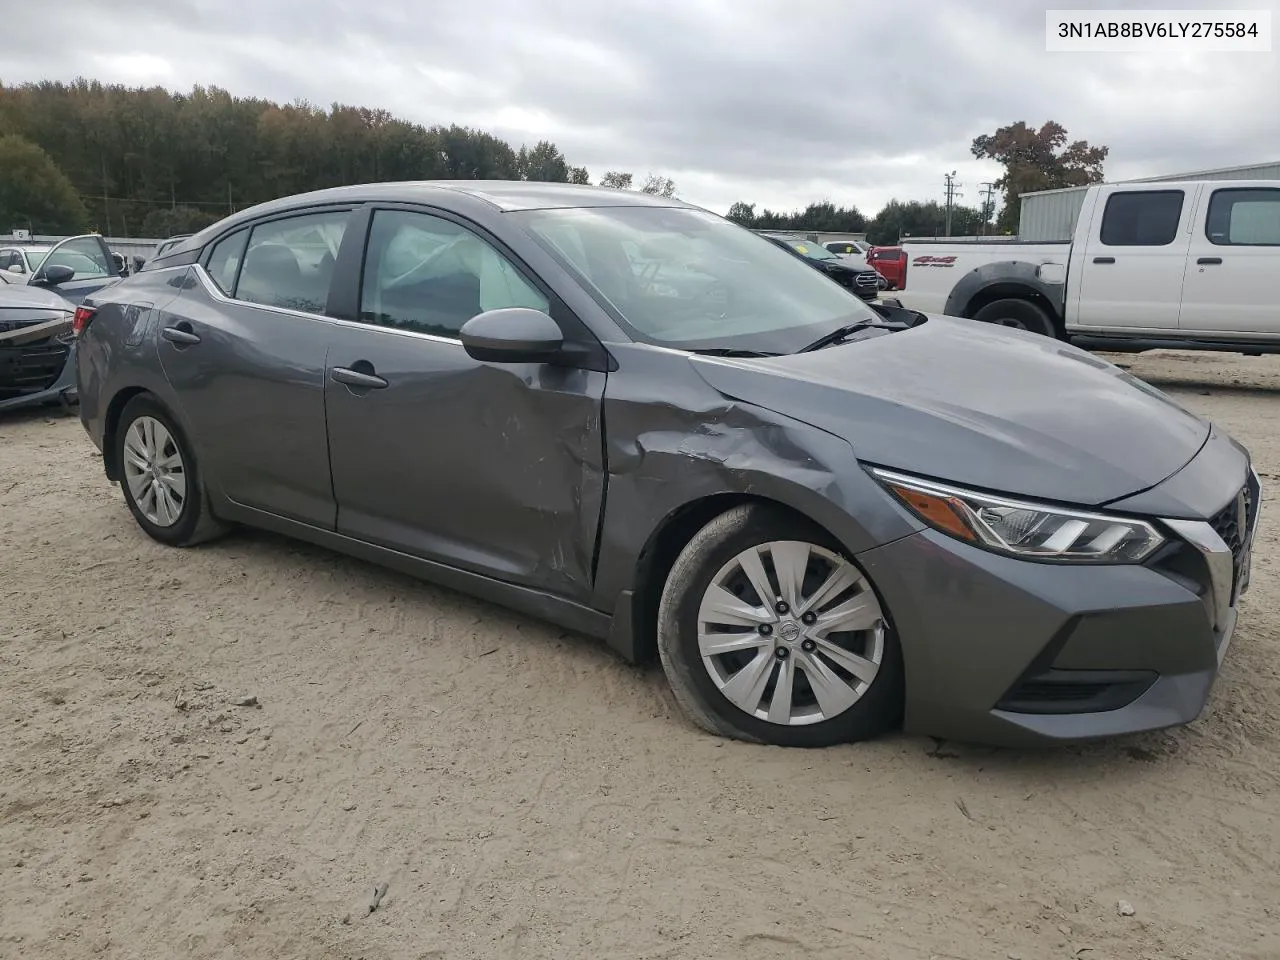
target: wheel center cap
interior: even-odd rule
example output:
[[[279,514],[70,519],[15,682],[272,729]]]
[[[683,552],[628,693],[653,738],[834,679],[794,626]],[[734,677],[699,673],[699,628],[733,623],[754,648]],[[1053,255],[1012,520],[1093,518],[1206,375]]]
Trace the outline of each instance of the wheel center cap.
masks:
[[[778,628],[778,632],[780,639],[787,643],[793,643],[799,639],[801,635],[801,629],[795,621],[789,620],[782,622]]]

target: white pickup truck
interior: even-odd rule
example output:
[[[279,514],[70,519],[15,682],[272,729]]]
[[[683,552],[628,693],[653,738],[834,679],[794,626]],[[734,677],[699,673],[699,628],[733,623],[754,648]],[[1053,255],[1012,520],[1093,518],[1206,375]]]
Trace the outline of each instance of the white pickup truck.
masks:
[[[1135,351],[1161,348],[1219,350],[1251,354],[1280,353],[1280,179],[1099,184],[1088,188],[1071,241],[1045,243],[1010,241],[904,241],[904,286],[896,298],[913,310],[964,317],[1027,329],[1093,349]]]

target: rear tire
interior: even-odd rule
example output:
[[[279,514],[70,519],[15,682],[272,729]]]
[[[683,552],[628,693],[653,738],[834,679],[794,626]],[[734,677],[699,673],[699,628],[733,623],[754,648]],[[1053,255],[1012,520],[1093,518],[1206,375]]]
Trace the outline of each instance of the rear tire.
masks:
[[[170,413],[152,395],[140,394],[129,400],[123,410],[115,433],[117,462],[120,470],[120,485],[128,507],[138,525],[153,539],[166,545],[186,547],[217,538],[226,532],[226,526],[212,515],[191,446]]]
[[[1044,310],[1034,303],[1019,298],[1007,298],[992,302],[979,309],[972,318],[976,320],[1024,330],[1057,339],[1057,332],[1052,319]]]
[[[664,586],[658,614],[658,648],[663,667],[678,704],[695,724],[716,735],[752,742],[811,748],[868,739],[887,731],[901,720],[903,662],[896,637],[870,581],[825,531],[776,508],[745,504],[718,516],[695,535],[676,560]]]

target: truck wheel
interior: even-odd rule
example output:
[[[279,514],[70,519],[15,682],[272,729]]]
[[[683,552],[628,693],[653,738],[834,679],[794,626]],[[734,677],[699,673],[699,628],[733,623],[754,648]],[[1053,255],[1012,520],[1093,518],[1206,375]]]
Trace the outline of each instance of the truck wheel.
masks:
[[[982,307],[974,314],[973,319],[980,321],[1029,331],[1053,338],[1058,337],[1052,320],[1046,312],[1034,303],[1023,299],[1009,298],[995,301]]]

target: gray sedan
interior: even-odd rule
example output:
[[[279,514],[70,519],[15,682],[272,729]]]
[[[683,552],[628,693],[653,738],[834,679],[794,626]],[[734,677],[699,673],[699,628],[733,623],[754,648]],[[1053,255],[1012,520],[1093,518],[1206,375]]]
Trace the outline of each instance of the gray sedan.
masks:
[[[758,235],[681,201],[601,188],[474,181],[360,185],[291,197],[242,211],[173,246],[132,277],[87,298],[76,319],[81,419],[140,528],[163,544],[191,546],[239,524],[270,529],[417,575],[600,638],[632,662],[658,656],[679,701],[696,724],[721,735],[781,745],[818,746],[873,736],[892,728],[996,744],[1071,740],[1188,723],[1202,710],[1232,635],[1262,496],[1245,448],[1115,366],[1049,338],[863,301]]]

